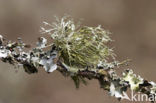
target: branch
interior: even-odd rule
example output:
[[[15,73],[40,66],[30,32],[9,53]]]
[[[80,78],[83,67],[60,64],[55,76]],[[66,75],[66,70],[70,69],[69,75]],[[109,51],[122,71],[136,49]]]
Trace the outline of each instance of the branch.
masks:
[[[35,48],[29,50],[29,52],[25,52],[25,48],[30,48],[30,45],[23,42],[21,38],[18,38],[17,42],[6,41],[1,34],[0,37],[0,58],[2,62],[5,62],[15,66],[17,68],[22,66],[25,71],[30,74],[37,73],[40,67],[44,68],[46,72],[50,73],[56,70],[65,76],[71,77],[73,80],[77,88],[79,88],[80,83],[87,84],[86,79],[90,80],[94,79],[98,80],[101,88],[108,91],[111,96],[115,96],[118,99],[130,99],[126,93],[128,89],[135,92],[140,93],[147,94],[149,99],[154,102],[156,100],[151,97],[156,94],[156,83],[150,81],[150,82],[146,80],[139,76],[136,76],[131,69],[127,69],[122,73],[122,77],[117,75],[116,70],[122,66],[127,64],[130,60],[126,60],[122,62],[117,61],[114,54],[112,49],[108,47],[108,42],[112,41],[109,35],[111,33],[105,30],[100,26],[96,27],[92,27],[76,25],[70,17],[66,16],[60,19],[58,17],[55,22],[51,24],[44,22],[44,27],[41,27],[41,33],[50,35],[53,42],[48,44],[47,39],[43,37],[40,37]]]

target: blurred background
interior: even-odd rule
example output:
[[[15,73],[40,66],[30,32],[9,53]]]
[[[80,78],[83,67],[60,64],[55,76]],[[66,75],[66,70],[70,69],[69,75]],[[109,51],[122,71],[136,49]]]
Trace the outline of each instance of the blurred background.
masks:
[[[132,60],[129,67],[133,69],[136,73],[149,80],[156,81],[156,62],[156,22],[156,0],[0,0],[0,32],[4,37],[13,41],[17,39],[17,37],[22,37],[25,42],[33,45],[37,42],[37,37],[42,36],[39,32],[41,26],[43,21],[52,22],[54,21],[54,15],[61,17],[65,14],[71,15],[76,21],[81,18],[84,18],[82,25],[96,26],[101,24],[103,28],[112,32],[111,36],[114,41],[112,44],[113,49],[117,55],[117,59],[121,61],[128,58]],[[21,68],[17,73],[13,66],[0,62],[0,103],[113,103],[120,103],[114,97],[110,97],[108,93],[99,88],[98,81],[94,80],[88,82],[88,86],[81,85],[79,90],[75,89],[73,82],[70,78],[64,78],[60,73],[56,71],[50,74],[45,73],[41,68],[38,73],[33,75],[26,74]],[[123,99],[122,103],[127,103],[129,102]]]

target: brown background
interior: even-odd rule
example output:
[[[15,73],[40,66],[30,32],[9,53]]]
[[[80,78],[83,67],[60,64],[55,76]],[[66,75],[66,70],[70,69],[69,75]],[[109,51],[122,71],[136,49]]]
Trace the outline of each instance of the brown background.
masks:
[[[76,21],[80,18],[84,19],[83,25],[96,26],[100,24],[106,29],[112,32],[111,36],[114,41],[113,45],[115,52],[117,55],[117,59],[121,61],[125,59],[129,58],[133,60],[130,67],[138,74],[147,79],[151,80],[156,81],[156,53],[156,41],[156,0],[0,0],[0,34],[3,34],[7,39],[14,40],[18,37],[22,37],[26,43],[34,44],[38,37],[42,35],[39,32],[40,26],[42,25],[42,21],[46,21],[51,22],[54,20],[53,15],[62,16],[65,14],[70,14]],[[64,78],[61,74],[56,71],[54,73],[48,74],[41,69],[38,74],[30,75],[26,74],[21,68],[16,74],[16,70],[11,66],[0,62],[0,103],[111,103],[113,102],[120,103],[113,97],[108,96],[108,92],[106,92],[99,88],[98,82],[93,80],[89,81],[89,85],[85,86],[81,85],[80,89],[76,90],[72,81],[68,78]],[[125,100],[121,103],[126,103],[129,102]]]

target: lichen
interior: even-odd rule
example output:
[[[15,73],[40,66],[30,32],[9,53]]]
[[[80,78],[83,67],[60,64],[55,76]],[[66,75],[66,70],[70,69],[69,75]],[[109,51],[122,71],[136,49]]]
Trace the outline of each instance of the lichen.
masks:
[[[62,18],[61,19],[57,18],[57,21],[52,24],[50,24],[46,22],[44,22],[45,26],[52,27],[52,28],[46,30],[46,28],[44,27],[42,27],[42,33],[47,33],[52,36],[50,37],[53,39],[53,43],[54,43],[58,51],[59,57],[59,59],[63,61],[66,65],[76,69],[79,68],[85,68],[87,67],[92,68],[96,68],[98,63],[99,64],[102,60],[102,62],[106,61],[109,56],[114,56],[113,51],[113,50],[108,47],[107,44],[111,40],[109,36],[110,32],[107,31],[102,28],[100,27],[102,26],[93,27],[83,26],[79,26],[75,25],[73,20],[70,17],[66,16]]]
[[[119,76],[116,71],[122,65],[127,65],[127,60],[120,62],[115,59],[113,51],[107,43],[112,41],[109,36],[110,32],[107,31],[101,28],[101,26],[94,27],[75,25],[73,19],[67,16],[60,19],[56,17],[56,22],[51,24],[46,22],[44,22],[45,27],[41,27],[41,32],[46,35],[47,33],[51,38],[53,42],[49,42],[44,36],[39,38],[36,47],[30,50],[30,45],[23,42],[20,37],[16,42],[6,41],[2,35],[0,35],[0,60],[15,66],[17,68],[23,67],[23,69],[29,74],[37,73],[39,68],[44,68],[46,72],[50,73],[56,70],[60,72],[63,76],[70,77],[74,81],[76,88],[79,88],[80,83],[87,84],[87,79],[89,80],[94,79],[98,80],[101,88],[108,91],[111,96],[115,96],[118,100],[125,99],[129,99],[127,93],[128,88],[129,90],[145,94],[150,98],[152,94],[156,95],[156,82],[150,82],[146,80],[140,76],[133,73],[132,69],[127,69],[124,71],[122,76]],[[25,48],[29,48],[29,51],[25,51]]]

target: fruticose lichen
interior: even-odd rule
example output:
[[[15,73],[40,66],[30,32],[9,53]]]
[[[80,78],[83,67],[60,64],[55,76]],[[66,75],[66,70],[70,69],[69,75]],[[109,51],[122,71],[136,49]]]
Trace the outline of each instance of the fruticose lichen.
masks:
[[[56,22],[51,23],[43,22],[45,24],[41,28],[41,33],[44,35],[48,34],[51,38],[53,42],[48,42],[45,37],[40,37],[35,48],[29,50],[29,52],[25,52],[25,48],[30,48],[30,45],[25,44],[19,37],[17,42],[6,41],[2,35],[0,35],[0,57],[1,61],[9,63],[13,65],[18,68],[22,66],[26,72],[30,74],[38,72],[38,68],[41,67],[45,69],[45,71],[49,73],[57,70],[65,76],[71,77],[75,84],[78,89],[80,82],[87,84],[86,79],[97,79],[99,82],[101,88],[108,91],[111,96],[114,96],[119,99],[129,99],[126,93],[128,88],[133,91],[142,93],[147,94],[150,98],[150,95],[156,93],[156,83],[147,81],[139,76],[136,76],[131,69],[126,69],[121,77],[117,75],[116,70],[122,65],[127,64],[128,61],[119,62],[115,59],[115,55],[112,49],[108,46],[108,42],[112,41],[110,37],[109,38],[110,33],[99,26],[95,27],[84,26],[76,25],[71,17],[67,16],[61,18],[56,18]]]

